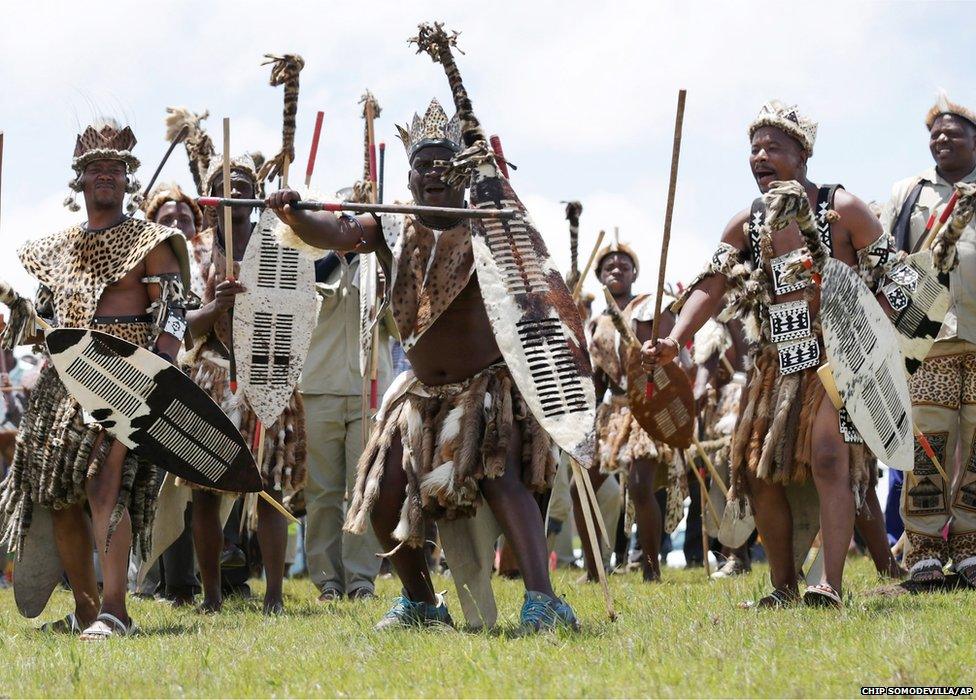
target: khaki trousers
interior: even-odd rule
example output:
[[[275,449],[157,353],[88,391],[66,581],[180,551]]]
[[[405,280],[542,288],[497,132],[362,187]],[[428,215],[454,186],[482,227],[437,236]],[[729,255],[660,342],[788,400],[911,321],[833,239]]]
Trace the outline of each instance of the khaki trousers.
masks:
[[[974,432],[976,428],[976,345],[959,339],[937,341],[923,364],[912,378],[911,385],[914,421],[926,436],[953,483],[946,484],[916,440],[914,470],[906,474],[902,495],[901,510],[909,546],[905,564],[910,567],[922,561],[933,559],[944,564],[951,558],[957,567],[976,555],[976,454],[974,450]],[[941,533],[949,521],[948,541],[943,541]],[[961,475],[957,473],[957,447],[960,457]]]
[[[342,532],[346,509],[345,494],[355,483],[358,461],[363,449],[361,397],[325,394],[302,394],[305,404],[308,451],[307,458],[308,479],[305,491],[307,510],[305,533],[305,547],[308,570],[312,581],[319,590],[329,585],[347,594],[361,588],[374,589],[374,581],[379,572],[381,562],[377,555],[382,549],[370,527],[363,536]]]

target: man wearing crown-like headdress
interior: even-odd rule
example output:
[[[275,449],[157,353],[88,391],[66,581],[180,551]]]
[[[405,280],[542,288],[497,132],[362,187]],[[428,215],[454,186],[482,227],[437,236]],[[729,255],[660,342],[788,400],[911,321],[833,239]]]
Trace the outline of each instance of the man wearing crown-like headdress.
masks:
[[[773,591],[755,603],[761,607],[784,607],[799,602],[793,539],[803,536],[792,525],[802,505],[809,509],[811,501],[792,501],[788,491],[812,480],[819,495],[819,521],[826,569],[822,581],[808,588],[802,600],[809,605],[841,605],[841,578],[855,517],[869,483],[867,455],[856,430],[839,415],[817,375],[817,367],[825,361],[819,314],[821,304],[814,274],[831,257],[858,269],[869,279],[884,262],[871,254],[885,242],[879,223],[866,204],[837,185],[816,186],[807,176],[808,159],[812,156],[818,125],[793,107],[774,100],[765,104],[749,127],[751,172],[763,196],[731,220],[711,261],[671,308],[680,312],[672,332],[642,349],[646,370],[672,360],[682,346],[730,299],[725,316],[740,316],[745,323],[751,367],[731,444],[732,498],[750,500],[770,563]],[[796,548],[806,554],[809,541]]]
[[[900,250],[908,253],[928,249],[928,232],[934,219],[953,209],[945,227],[959,235],[956,250],[957,265],[949,274],[951,304],[933,345],[910,383],[914,418],[957,487],[945,482],[920,447],[916,447],[916,468],[904,477],[900,506],[907,540],[905,563],[915,584],[940,588],[945,579],[943,568],[950,560],[965,585],[976,588],[976,292],[976,226],[973,222],[974,196],[976,192],[976,111],[951,101],[943,91],[924,119],[934,166],[894,185],[892,195],[882,214],[882,224]],[[961,448],[962,463],[956,465],[957,446]],[[961,479],[952,475],[962,469]],[[948,537],[942,537],[948,523]]]
[[[627,394],[627,363],[639,363],[640,358],[624,348],[609,311],[594,319],[589,347],[598,404],[596,415],[596,454],[590,477],[596,490],[606,480],[616,478],[626,482],[628,507],[625,512],[637,522],[642,555],[641,566],[644,582],[660,581],[660,546],[663,532],[672,532],[681,520],[686,489],[681,464],[669,446],[650,437],[640,426],[632,413]],[[626,323],[632,324],[638,337],[645,341],[650,337],[654,311],[654,295],[634,294],[633,286],[639,274],[639,258],[629,245],[619,242],[615,231],[613,241],[598,252],[594,262],[596,276],[611,294]],[[603,560],[594,556],[587,538],[583,538],[583,548],[589,581],[597,581],[596,566]],[[573,489],[576,524],[578,532],[584,532],[584,519],[574,483]],[[667,488],[667,514],[663,517],[655,492]],[[669,331],[675,317],[668,310],[663,313],[662,333]],[[616,522],[605,523],[609,532],[616,531]]]
[[[346,522],[348,531],[363,532],[369,519],[403,584],[403,594],[377,627],[453,624],[444,601],[433,590],[423,549],[425,517],[456,519],[474,515],[483,498],[513,547],[527,591],[521,619],[528,630],[576,622],[571,608],[554,594],[548,574],[545,532],[534,496],[549,489],[558,464],[554,443],[526,406],[499,349],[486,309],[475,266],[470,222],[449,216],[354,216],[299,212],[286,206],[299,198],[296,192],[284,189],[267,200],[283,221],[279,232],[283,242],[320,258],[326,249],[378,253],[391,281],[389,297],[393,318],[413,370],[400,375],[386,394],[372,436],[363,455]],[[434,99],[423,115],[415,115],[409,128],[398,127],[410,164],[408,185],[417,205],[458,208],[465,206],[466,184],[449,183],[444,180],[445,170],[462,149],[461,120],[449,117]],[[469,622],[480,617],[479,611],[470,612],[472,592],[458,589]]]
[[[126,611],[125,598],[130,548],[145,557],[154,514],[156,468],[115,441],[97,424],[89,423],[77,402],[69,395],[52,365],[47,364],[41,373],[20,430],[14,459],[0,495],[0,532],[22,558],[38,563],[51,556],[59,560],[70,582],[75,601],[75,612],[43,629],[82,634],[86,640],[128,634],[134,626]],[[185,328],[184,290],[188,284],[187,246],[179,231],[152,222],[130,218],[122,211],[125,194],[139,189],[133,175],[139,163],[131,151],[137,141],[131,130],[108,120],[87,128],[78,136],[74,153],[72,189],[83,194],[88,220],[64,231],[27,243],[18,253],[24,267],[41,282],[35,305],[22,299],[11,310],[11,323],[3,340],[6,345],[38,341],[31,323],[13,323],[15,317],[45,316],[56,327],[93,328],[122,338],[173,360],[183,340]],[[23,593],[40,611],[52,590],[30,590]],[[103,590],[99,593],[92,561],[92,546],[97,546],[102,566]],[[46,522],[53,522],[53,542],[43,541]],[[40,581],[18,580],[17,585],[41,587]],[[24,329],[18,338],[11,328]],[[89,525],[85,502],[92,515]]]

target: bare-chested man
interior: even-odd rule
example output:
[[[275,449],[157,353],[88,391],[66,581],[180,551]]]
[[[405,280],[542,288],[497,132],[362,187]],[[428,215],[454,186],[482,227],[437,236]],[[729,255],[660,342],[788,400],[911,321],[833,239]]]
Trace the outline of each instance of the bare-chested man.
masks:
[[[643,352],[646,369],[673,359],[681,346],[721,307],[732,282],[761,265],[767,270],[767,287],[746,301],[757,307],[763,330],[748,326],[753,364],[733,440],[732,469],[738,494],[749,496],[770,563],[773,592],[757,602],[762,607],[791,605],[799,599],[793,551],[793,523],[785,485],[813,478],[819,498],[825,569],[822,583],[807,589],[804,602],[840,606],[843,569],[854,526],[856,497],[868,484],[863,444],[846,444],[839,427],[839,416],[815,373],[824,358],[817,320],[821,300],[809,277],[798,287],[772,275],[772,266],[803,247],[823,246],[828,254],[854,267],[858,264],[858,251],[875,243],[882,235],[880,224],[867,205],[838,186],[817,186],[807,176],[807,162],[813,151],[817,125],[793,108],[774,101],[767,103],[749,129],[751,143],[750,168],[761,192],[780,191],[799,209],[797,182],[816,217],[817,232],[805,239],[795,221],[765,240],[760,233],[766,210],[762,199],[738,214],[728,223],[712,261],[679,302],[680,314],[671,333],[652,344],[646,343]],[[795,314],[796,307],[775,307],[775,303],[805,301],[798,316],[777,320],[777,326],[805,326],[804,333],[777,344],[770,337],[768,314],[784,312]],[[835,210],[840,216],[836,223],[830,223],[827,210]]]
[[[472,513],[482,498],[486,500],[514,551],[527,589],[521,615],[522,627],[533,630],[577,623],[571,608],[554,594],[547,570],[547,549],[542,516],[533,494],[549,489],[557,462],[552,440],[527,410],[496,343],[474,268],[470,229],[464,220],[445,218],[342,216],[293,210],[287,205],[299,198],[293,190],[275,192],[267,201],[286,225],[281,240],[320,257],[326,249],[377,253],[390,271],[392,314],[414,372],[402,374],[384,399],[373,436],[362,457],[345,527],[362,533],[368,516],[403,585],[403,593],[377,627],[453,624],[446,606],[434,590],[422,548],[425,517],[463,517]],[[456,117],[450,121],[435,99],[422,118],[416,117],[410,131],[401,130],[411,167],[407,184],[418,205],[459,207],[464,205],[465,188],[450,187],[441,179],[447,165],[460,149],[460,127]]]
[[[68,393],[50,363],[42,370],[20,430],[14,461],[0,496],[0,533],[26,557],[48,557],[55,546],[75,598],[75,612],[42,629],[81,634],[84,639],[97,640],[130,633],[135,627],[127,612],[125,598],[130,546],[146,557],[154,510],[156,467],[130,453],[97,425],[86,425],[81,408]],[[178,231],[123,214],[124,196],[140,187],[132,175],[140,163],[130,152],[136,141],[130,129],[107,121],[86,129],[78,138],[72,165],[77,177],[70,186],[84,195],[87,222],[27,244],[18,252],[24,267],[42,283],[36,304],[37,313],[52,318],[54,326],[92,328],[117,336],[174,360],[183,339],[183,290],[188,283],[185,241]],[[53,521],[54,543],[40,542],[29,533],[31,523],[49,515]],[[100,597],[92,556],[95,546],[100,556],[104,588]],[[22,299],[10,313],[33,313],[29,302]],[[5,338],[5,342],[40,342],[35,338]],[[49,591],[32,591],[30,596],[50,596]],[[21,580],[16,585],[35,586],[37,581]],[[85,511],[86,501],[92,516],[90,522]]]

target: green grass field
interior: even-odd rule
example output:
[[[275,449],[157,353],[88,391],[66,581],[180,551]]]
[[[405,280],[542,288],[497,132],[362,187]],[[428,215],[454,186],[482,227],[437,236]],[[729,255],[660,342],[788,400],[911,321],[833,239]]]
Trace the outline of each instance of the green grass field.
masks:
[[[858,696],[862,685],[974,685],[976,591],[893,597],[866,594],[879,585],[868,561],[861,559],[851,563],[845,612],[811,609],[756,612],[736,609],[737,603],[766,589],[766,568],[732,581],[706,582],[702,571],[665,570],[663,584],[643,585],[635,573],[610,577],[619,617],[613,624],[606,619],[599,587],[574,584],[575,572],[558,572],[556,589],[571,601],[583,623],[583,630],[520,638],[514,634],[522,592],[521,582],[496,581],[501,629],[485,633],[406,631],[377,634],[371,628],[398,589],[394,579],[379,582],[380,600],[324,606],[316,602],[308,580],[287,582],[287,615],[272,620],[261,617],[257,602],[233,601],[221,616],[205,617],[150,601],[136,601],[131,610],[142,631],[138,637],[92,645],[67,636],[42,635],[17,614],[11,590],[0,591],[0,696],[187,696],[191,697],[332,696],[492,696]],[[59,590],[43,619],[69,612],[70,595]],[[454,614],[461,618],[450,580],[439,579]]]

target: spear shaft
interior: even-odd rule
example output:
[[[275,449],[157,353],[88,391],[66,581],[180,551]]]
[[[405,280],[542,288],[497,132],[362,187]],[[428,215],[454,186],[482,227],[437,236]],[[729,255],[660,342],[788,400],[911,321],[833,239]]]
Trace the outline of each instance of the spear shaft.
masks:
[[[352,202],[322,202],[307,200],[300,200],[289,204],[292,209],[298,210],[339,212],[346,211],[365,213],[386,213],[426,215],[470,219],[511,219],[518,213],[516,209],[489,209],[438,207],[392,204],[379,204]],[[196,202],[201,206],[214,207],[238,207],[263,208],[267,205],[263,199],[243,199],[220,197],[199,197]]]

